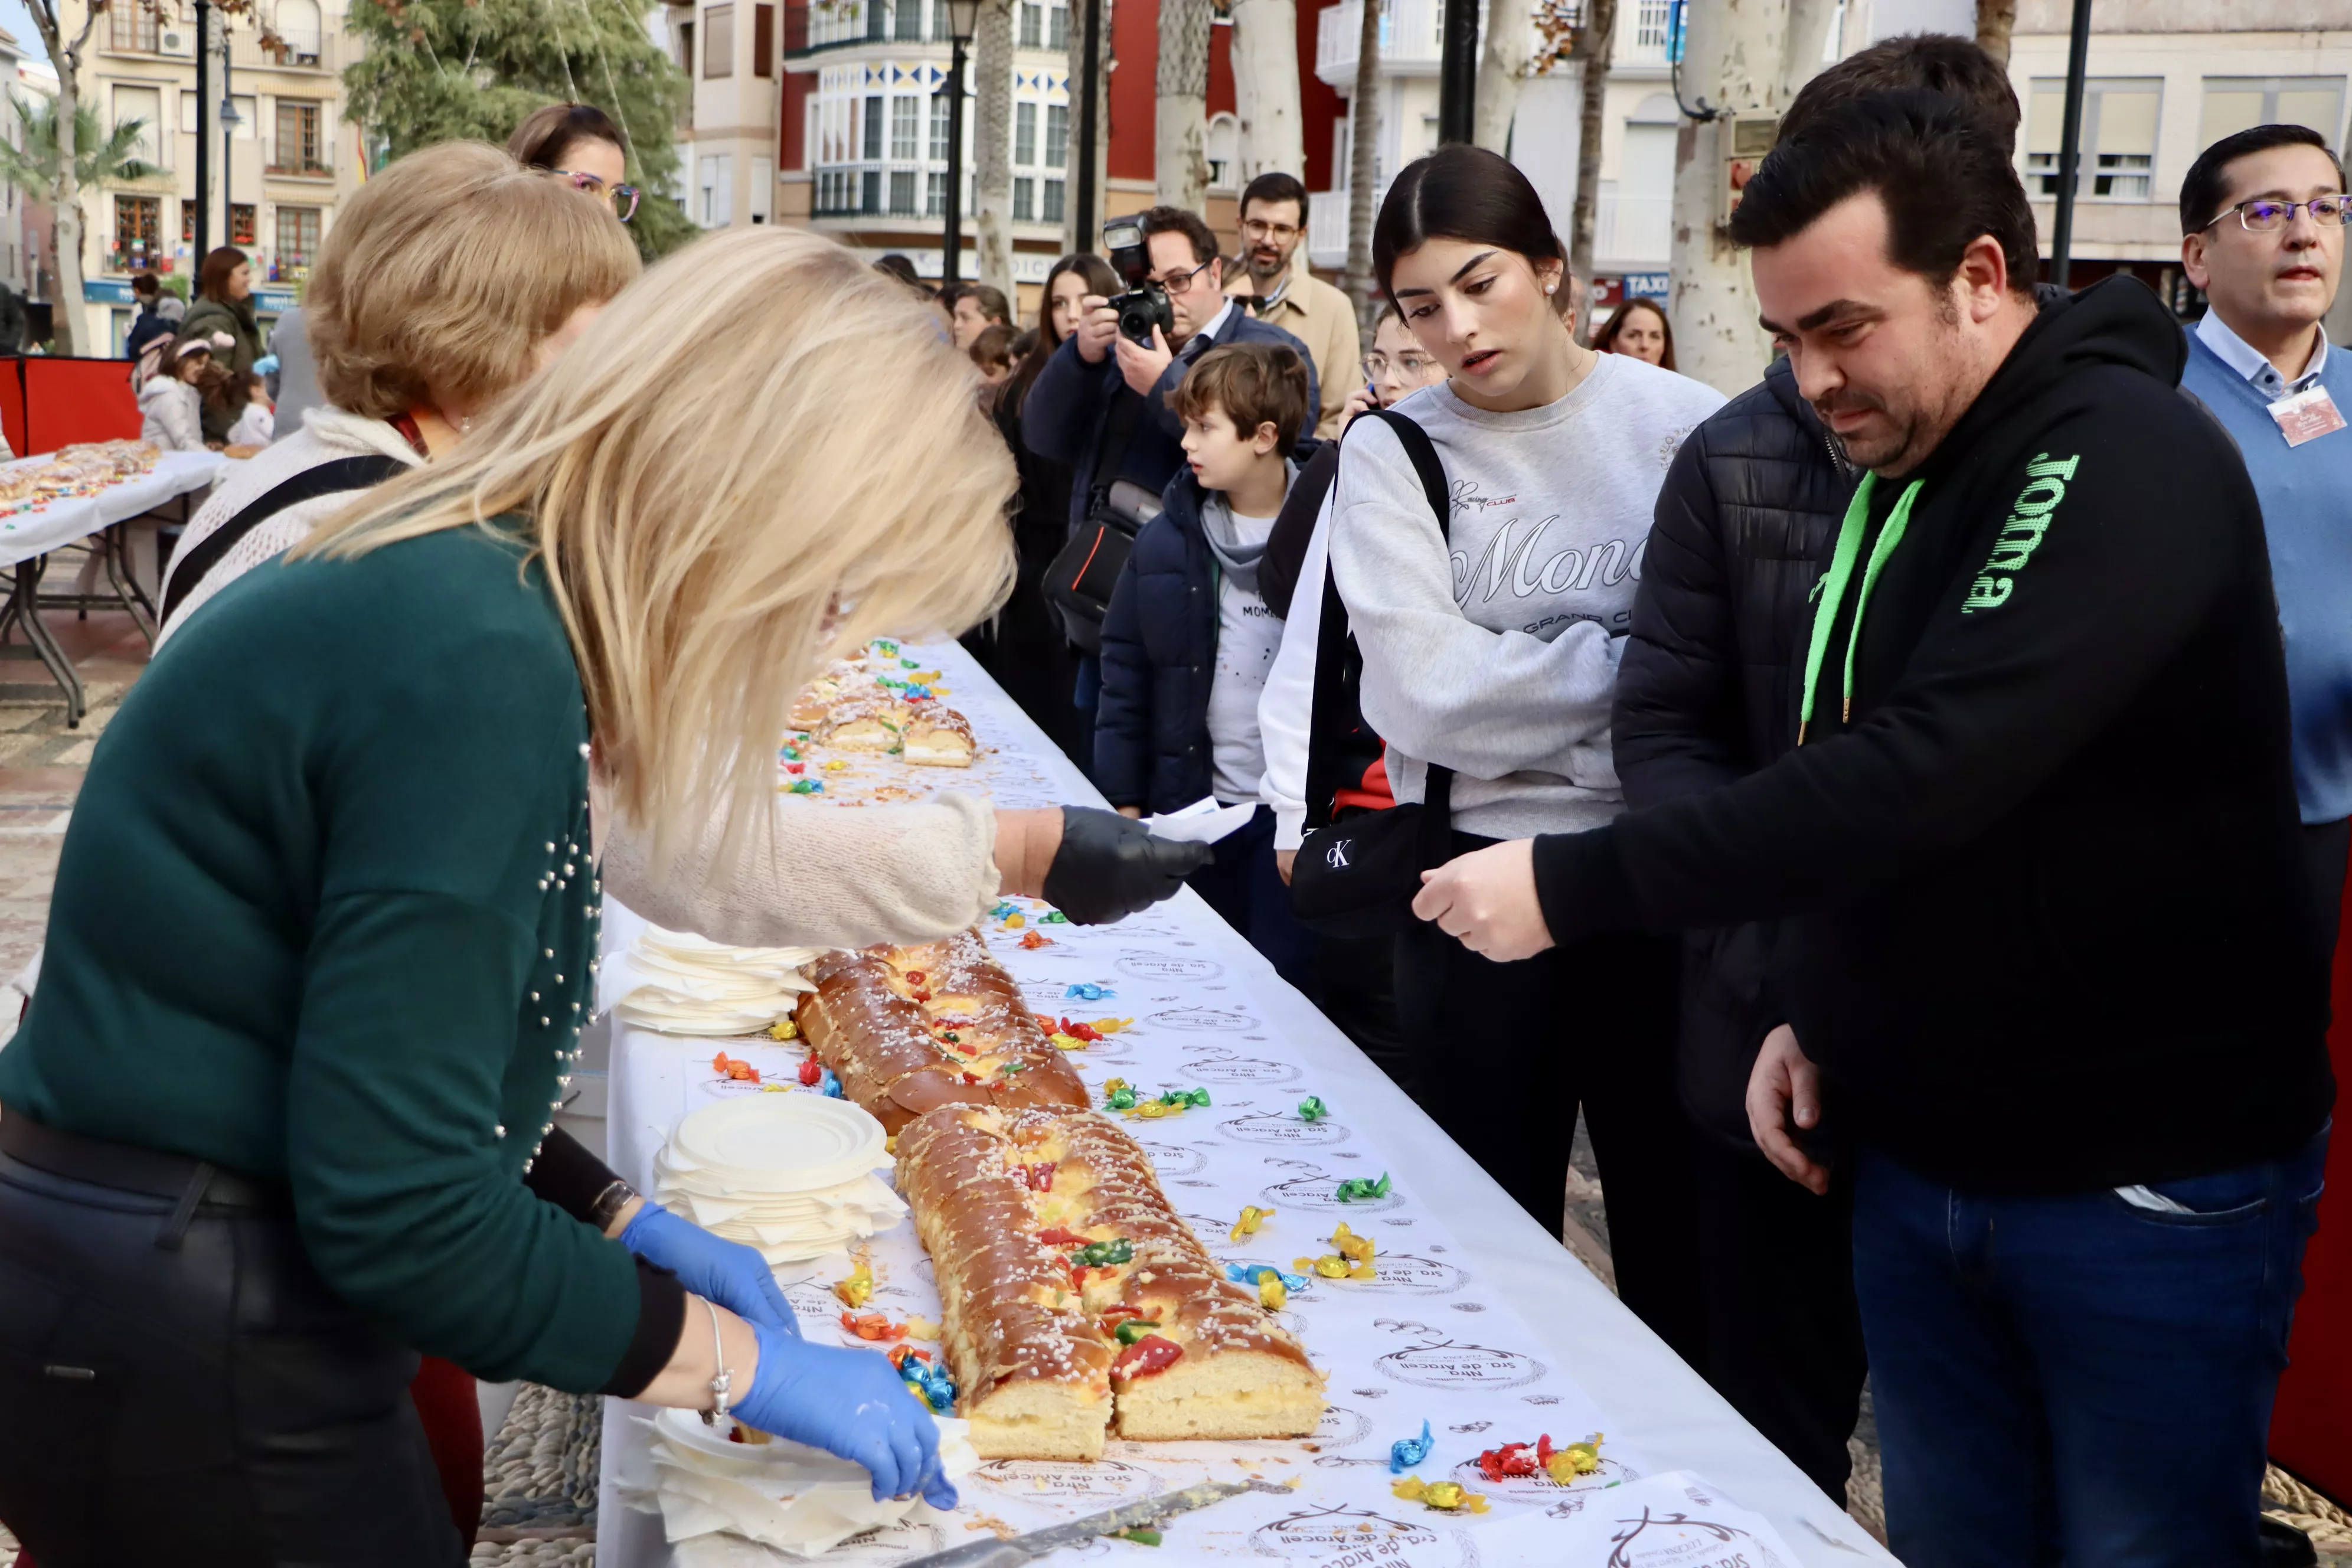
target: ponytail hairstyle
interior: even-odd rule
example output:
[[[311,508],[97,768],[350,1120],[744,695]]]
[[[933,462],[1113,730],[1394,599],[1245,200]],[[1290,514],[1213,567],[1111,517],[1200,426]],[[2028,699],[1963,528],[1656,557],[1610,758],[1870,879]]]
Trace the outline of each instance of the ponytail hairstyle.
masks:
[[[1468,143],[1449,143],[1406,166],[1392,184],[1381,205],[1372,237],[1373,268],[1381,290],[1394,308],[1393,274],[1398,259],[1433,238],[1450,238],[1513,251],[1530,262],[1559,261],[1562,268],[1562,285],[1553,298],[1555,309],[1564,315],[1570,310],[1575,292],[1567,275],[1567,253],[1534,187],[1519,169],[1498,154]]]

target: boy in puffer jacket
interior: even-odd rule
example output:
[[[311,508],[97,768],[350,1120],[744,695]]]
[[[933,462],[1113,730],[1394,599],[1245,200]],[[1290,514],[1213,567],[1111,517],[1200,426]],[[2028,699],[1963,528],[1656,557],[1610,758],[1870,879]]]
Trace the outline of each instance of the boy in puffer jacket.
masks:
[[[1234,343],[1205,353],[1169,397],[1183,425],[1186,464],[1163,491],[1163,510],[1141,530],[1109,603],[1103,631],[1102,689],[1095,741],[1096,777],[1112,804],[1129,816],[1174,811],[1212,795],[1220,805],[1255,804],[1253,820],[1217,844],[1215,861],[1188,880],[1294,984],[1311,993],[1314,942],[1291,911],[1288,892],[1274,867],[1274,813],[1259,802],[1264,760],[1255,711],[1283,628],[1257,589],[1256,567],[1297,470],[1287,458],[1311,407],[1307,370],[1298,353],[1276,344]]]

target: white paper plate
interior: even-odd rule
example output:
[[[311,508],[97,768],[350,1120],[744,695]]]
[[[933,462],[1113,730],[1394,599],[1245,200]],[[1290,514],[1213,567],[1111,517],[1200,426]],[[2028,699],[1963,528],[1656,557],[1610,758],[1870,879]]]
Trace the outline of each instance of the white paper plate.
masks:
[[[733,1190],[787,1194],[835,1188],[869,1173],[887,1159],[885,1131],[873,1116],[848,1101],[814,1094],[754,1095],[720,1101],[692,1112],[678,1124],[672,1136],[672,1147],[694,1165],[720,1177]]]

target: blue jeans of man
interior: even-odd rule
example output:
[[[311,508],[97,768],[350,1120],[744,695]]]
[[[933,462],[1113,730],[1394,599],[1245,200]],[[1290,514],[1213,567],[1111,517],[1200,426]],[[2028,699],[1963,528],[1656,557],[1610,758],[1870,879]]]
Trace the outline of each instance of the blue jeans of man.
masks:
[[[2324,1130],[2292,1156],[2224,1173],[2136,1189],[2032,1197],[1986,1196],[1932,1183],[1875,1149],[1862,1153],[1854,1190],[1854,1273],[1883,1450],[1890,1546],[1909,1568],[2252,1568],[2267,1430],[2321,1185],[2327,1132]]]

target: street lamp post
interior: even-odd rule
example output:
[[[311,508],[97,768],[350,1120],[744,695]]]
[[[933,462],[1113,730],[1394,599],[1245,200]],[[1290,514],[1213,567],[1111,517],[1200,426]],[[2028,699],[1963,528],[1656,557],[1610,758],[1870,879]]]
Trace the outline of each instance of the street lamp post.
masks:
[[[973,37],[982,0],[940,0],[948,20],[951,50],[950,71],[940,89],[948,100],[948,136],[941,281],[942,289],[959,281],[960,268],[963,142],[962,108],[965,92],[966,48]]]

